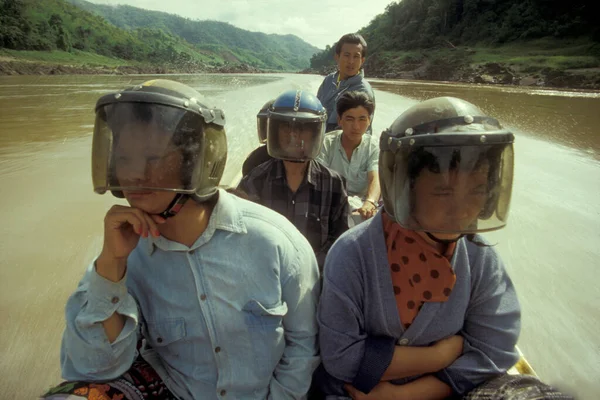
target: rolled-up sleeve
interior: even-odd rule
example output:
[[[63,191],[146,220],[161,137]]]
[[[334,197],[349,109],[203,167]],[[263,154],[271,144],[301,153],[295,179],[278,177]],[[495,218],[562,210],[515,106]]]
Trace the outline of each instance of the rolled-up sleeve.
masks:
[[[138,316],[137,304],[127,290],[125,277],[119,282],[111,282],[97,274],[92,262],[75,292],[69,298],[66,305],[66,326],[63,336],[61,350],[61,365],[63,378],[69,380],[103,381],[117,378],[129,369],[136,355]],[[126,317],[125,326],[116,340],[110,344],[102,323],[116,312]]]
[[[394,353],[395,339],[390,337],[379,337],[367,335],[364,328],[365,324],[361,304],[363,304],[360,273],[354,257],[347,252],[347,242],[334,244],[326,259],[323,288],[318,314],[320,347],[323,364],[328,374],[341,381],[350,383],[358,389],[365,393],[369,392],[378,384],[391,362]]]
[[[463,354],[453,364],[436,374],[438,378],[450,386],[458,395],[464,395],[472,389],[487,380],[504,373],[518,360],[518,354],[515,348],[520,331],[520,307],[513,284],[499,258],[491,248],[486,253],[486,259],[480,264],[481,268],[479,275],[475,277],[470,305],[467,311],[463,329],[460,333],[464,338]]]
[[[283,319],[285,346],[282,358],[276,367],[271,381],[269,385],[269,399],[277,400],[290,399],[304,399],[310,386],[312,375],[319,363],[317,339],[318,328],[316,320],[316,313],[320,290],[318,266],[315,256],[308,242],[304,241],[303,245],[298,247],[298,253],[295,261],[282,269],[282,299],[287,305],[288,311]]]

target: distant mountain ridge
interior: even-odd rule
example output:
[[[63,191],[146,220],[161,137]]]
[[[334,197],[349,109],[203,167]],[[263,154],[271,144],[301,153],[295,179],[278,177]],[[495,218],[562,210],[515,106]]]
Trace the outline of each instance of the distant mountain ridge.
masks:
[[[82,0],[66,0],[85,10],[101,16],[114,25],[125,30],[144,29],[159,29],[171,35],[180,37],[197,48],[202,52],[219,54],[226,62],[244,62],[254,67],[284,70],[298,70],[309,66],[311,57],[321,50],[294,35],[281,35],[247,31],[236,27],[228,23],[208,20],[204,21],[192,20],[173,14],[157,11],[153,11],[125,5],[101,5]]]
[[[222,72],[297,71],[309,66],[309,60],[319,49],[292,35],[277,35],[246,31],[226,23],[213,21],[195,21],[174,15],[127,6],[102,6],[79,0],[0,0],[0,54],[6,67],[7,60],[23,60],[27,62],[40,62],[45,65],[59,65],[86,64],[92,68],[96,66],[131,67],[145,71],[152,70],[167,72]],[[4,67],[4,73],[16,73],[21,67],[14,69]]]

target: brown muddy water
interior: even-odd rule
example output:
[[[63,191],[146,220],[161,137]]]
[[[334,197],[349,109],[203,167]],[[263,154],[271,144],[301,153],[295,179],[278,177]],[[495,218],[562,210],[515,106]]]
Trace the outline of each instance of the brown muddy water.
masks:
[[[517,287],[523,310],[523,328],[519,345],[542,379],[574,393],[581,399],[600,398],[600,286],[597,282],[600,259],[600,93],[419,82],[373,80],[377,101],[374,131],[377,135],[409,106],[418,100],[444,95],[459,96],[476,104],[516,132],[516,172],[511,217],[507,229],[487,235],[497,246]],[[64,320],[63,307],[90,260],[100,251],[103,215],[116,199],[93,194],[90,176],[90,150],[94,103],[99,96],[153,78],[149,76],[70,76],[36,77],[0,77],[0,186],[2,195],[0,216],[0,328],[0,399],[32,399],[60,380],[59,349]],[[245,156],[257,145],[255,114],[265,102],[287,89],[304,89],[316,93],[322,77],[302,75],[181,75],[171,76],[200,90],[214,105],[226,110],[229,156],[223,184],[236,179]]]

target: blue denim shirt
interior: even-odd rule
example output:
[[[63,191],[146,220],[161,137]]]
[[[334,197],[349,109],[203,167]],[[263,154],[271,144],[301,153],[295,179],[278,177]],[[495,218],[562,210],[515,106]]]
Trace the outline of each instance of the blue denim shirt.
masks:
[[[75,293],[69,298],[66,308],[67,325],[63,337],[61,354],[62,374],[65,379],[102,381],[114,379],[128,370],[137,355],[136,346],[140,332],[147,341],[140,353],[156,370],[172,392],[182,399],[299,399],[304,397],[310,385],[312,372],[318,364],[316,311],[319,278],[316,260],[310,245],[286,218],[264,207],[221,191],[205,232],[189,247],[163,238],[142,238],[128,259],[128,270],[122,281],[114,283],[99,276],[91,265]],[[101,322],[117,311],[126,317],[125,328],[112,344],[108,341]]]
[[[370,85],[364,78],[364,71],[362,68],[357,75],[338,82],[339,71],[332,73],[325,77],[321,85],[318,90],[317,97],[321,102],[327,111],[327,132],[338,126],[336,106],[338,98],[347,91],[355,91],[364,92],[375,102],[375,97],[372,89]],[[366,132],[371,133],[371,125]],[[372,125],[374,115],[371,115],[371,123]]]

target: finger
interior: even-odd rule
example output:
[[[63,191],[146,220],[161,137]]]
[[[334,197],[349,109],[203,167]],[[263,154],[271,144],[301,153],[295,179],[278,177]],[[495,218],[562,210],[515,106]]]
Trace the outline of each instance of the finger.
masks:
[[[142,224],[142,236],[147,237],[151,234],[153,234],[152,230],[154,229],[160,236],[157,226],[147,213],[135,208],[131,208],[132,212],[139,218]]]
[[[154,215],[150,215],[150,216],[154,222],[158,224],[162,224],[166,222],[167,221],[166,218],[164,218],[158,215],[152,214]]]
[[[152,216],[145,213],[143,213],[143,215],[148,225],[150,234],[155,237],[159,237],[160,236],[160,232],[158,228],[157,224],[152,217]]]
[[[355,389],[352,385],[348,384],[345,384],[344,386],[345,390],[349,393],[354,400],[357,393],[357,389]]]
[[[364,396],[362,392],[352,386],[349,385],[349,392],[348,392],[350,396],[353,400],[358,400],[363,399]]]
[[[147,237],[149,230],[148,222],[145,217],[146,214],[141,211],[141,210],[129,207],[123,209],[116,212],[117,218],[122,218],[134,226],[134,231],[139,235],[143,237]]]
[[[127,227],[124,225],[130,225],[135,233],[139,235],[143,234],[144,228],[144,223],[142,222],[143,218],[141,218],[129,209],[111,209],[107,214],[105,218],[105,224],[110,228],[119,230]]]

